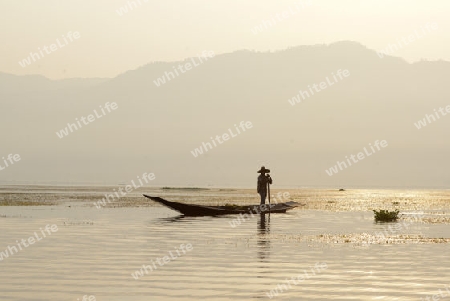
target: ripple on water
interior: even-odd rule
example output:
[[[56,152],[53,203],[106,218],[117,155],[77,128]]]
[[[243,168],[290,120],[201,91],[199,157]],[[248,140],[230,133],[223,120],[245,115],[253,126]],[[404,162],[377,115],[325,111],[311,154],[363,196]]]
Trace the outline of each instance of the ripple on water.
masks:
[[[447,225],[416,222],[398,233],[390,233],[393,244],[380,241],[362,246],[363,241],[372,242],[377,233],[388,230],[389,224],[374,224],[372,212],[337,212],[314,210],[295,210],[288,214],[267,216],[263,221],[258,215],[233,228],[229,224],[236,216],[219,217],[180,218],[167,209],[159,207],[146,208],[96,209],[85,207],[68,208],[57,206],[44,209],[29,207],[4,209],[0,214],[30,216],[30,218],[0,218],[0,226],[5,230],[0,235],[0,252],[20,238],[26,238],[47,224],[58,224],[58,232],[0,262],[0,282],[1,300],[76,300],[84,295],[93,295],[99,300],[247,300],[255,298],[268,298],[267,293],[295,277],[307,274],[305,279],[277,296],[277,300],[418,300],[448,287],[450,264],[447,259],[449,231]],[[130,275],[145,264],[167,255],[181,245],[191,243],[194,249],[136,280]],[[327,263],[327,269],[313,273],[316,263]],[[417,237],[417,243],[410,242],[409,237]],[[442,237],[443,241],[432,242]]]

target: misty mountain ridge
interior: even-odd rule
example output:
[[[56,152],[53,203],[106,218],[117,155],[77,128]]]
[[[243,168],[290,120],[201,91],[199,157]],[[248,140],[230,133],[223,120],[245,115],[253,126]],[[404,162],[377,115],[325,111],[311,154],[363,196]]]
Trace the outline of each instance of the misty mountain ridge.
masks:
[[[39,83],[41,90],[50,89],[64,88],[64,84],[67,86],[76,86],[77,81],[80,86],[93,86],[116,80],[124,81],[126,79],[136,80],[142,76],[150,73],[158,75],[157,71],[161,71],[161,76],[165,71],[170,71],[173,69],[167,68],[167,64],[171,67],[190,60],[196,57],[189,57],[181,61],[165,62],[159,61],[146,64],[136,69],[127,71],[113,78],[73,78],[57,80],[52,80],[40,75],[27,75],[21,76],[0,72],[0,82],[2,90],[7,87],[5,83],[21,82],[25,87],[34,86],[31,83],[33,80],[36,87]],[[241,58],[248,58],[248,55],[277,55],[296,54],[296,52],[301,51],[303,55],[309,55],[314,56],[321,52],[325,54],[330,50],[330,46],[332,51],[340,50],[339,57],[351,50],[353,54],[358,53],[367,57],[378,52],[368,48],[357,42],[349,41],[334,42],[336,43],[327,44],[307,45],[291,47],[287,49],[283,50],[260,52],[249,50],[238,50],[231,53],[219,54],[216,56],[228,56],[232,55],[237,57],[241,54]],[[403,59],[394,55],[385,54],[384,57],[389,60],[395,60],[399,63],[403,63],[411,65],[426,65],[430,67],[442,64],[449,64],[449,62],[442,60],[433,61],[423,60],[418,62],[410,63]],[[54,84],[54,86],[49,85]]]
[[[173,66],[189,62],[190,58],[176,62],[154,62],[110,79],[87,79],[52,81],[40,76],[13,76],[0,73],[0,82],[3,111],[9,110],[4,119],[8,126],[1,130],[6,153],[20,153],[24,161],[14,169],[0,175],[0,180],[47,181],[83,182],[104,179],[108,183],[126,182],[144,171],[156,173],[155,185],[254,185],[254,168],[264,164],[274,171],[280,186],[357,186],[370,181],[373,186],[397,187],[445,187],[450,179],[450,172],[443,168],[449,161],[450,142],[445,139],[450,123],[450,118],[442,117],[419,130],[413,125],[435,110],[450,104],[450,94],[444,82],[450,74],[450,63],[443,61],[409,63],[400,58],[389,56],[381,58],[373,51],[355,42],[340,42],[327,45],[301,46],[273,52],[254,52],[245,50],[217,55],[158,86],[153,81],[174,70]],[[378,139],[388,141],[386,149],[332,176],[327,175],[325,170]],[[118,110],[60,139],[55,133],[82,116],[86,116],[107,102],[117,102]],[[196,157],[190,152],[242,121],[251,121],[254,128]],[[350,76],[312,94],[293,106],[289,100],[336,75],[339,70],[348,70]],[[39,168],[48,167],[49,176],[40,177]],[[373,169],[371,179],[360,176]],[[188,183],[180,182],[186,175],[192,180]]]

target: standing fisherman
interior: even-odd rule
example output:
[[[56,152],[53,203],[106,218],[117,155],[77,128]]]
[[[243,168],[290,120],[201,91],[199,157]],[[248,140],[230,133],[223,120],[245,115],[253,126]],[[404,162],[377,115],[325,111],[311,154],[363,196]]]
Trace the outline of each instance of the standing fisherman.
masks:
[[[265,200],[267,195],[267,191],[268,185],[272,184],[272,179],[269,174],[265,175],[267,174],[265,173],[270,173],[270,170],[265,168],[263,165],[262,168],[257,172],[261,174],[258,176],[257,187],[257,191],[260,195],[261,197],[261,201],[260,205],[265,204]]]

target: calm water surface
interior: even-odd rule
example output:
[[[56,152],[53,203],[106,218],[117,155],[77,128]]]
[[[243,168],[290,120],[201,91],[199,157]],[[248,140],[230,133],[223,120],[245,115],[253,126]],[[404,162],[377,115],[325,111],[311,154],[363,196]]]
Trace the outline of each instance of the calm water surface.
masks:
[[[98,300],[239,300],[270,299],[271,289],[274,300],[419,300],[450,288],[450,260],[449,243],[444,240],[450,238],[449,223],[409,219],[403,228],[394,233],[388,231],[390,224],[377,224],[373,222],[373,213],[368,210],[316,210],[303,207],[286,214],[273,215],[262,218],[258,215],[244,221],[236,227],[229,225],[237,216],[181,218],[175,212],[163,207],[134,207],[97,209],[83,202],[68,202],[54,206],[0,207],[0,253],[10,246],[17,245],[16,240],[28,238],[48,224],[57,224],[58,231],[27,248],[0,261],[0,300],[82,300],[84,295],[93,295]],[[425,192],[420,198],[411,200],[428,208],[427,215],[446,217],[449,213],[448,208],[429,208]],[[136,280],[132,275],[144,265],[151,265],[153,260],[157,268]],[[192,249],[174,260],[170,258],[182,244],[192,244]],[[376,235],[384,230],[393,238],[387,242]],[[155,260],[168,255],[169,262],[160,266]],[[326,203],[340,202],[339,198],[327,196]],[[301,275],[303,280],[291,281],[289,286],[288,280]],[[203,192],[195,192],[199,197]],[[317,264],[325,268],[317,269]]]

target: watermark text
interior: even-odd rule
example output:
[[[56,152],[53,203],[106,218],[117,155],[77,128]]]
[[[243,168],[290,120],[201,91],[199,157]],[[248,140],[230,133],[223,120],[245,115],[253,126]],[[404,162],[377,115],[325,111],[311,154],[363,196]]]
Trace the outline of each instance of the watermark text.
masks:
[[[330,176],[331,176],[338,173],[339,171],[349,167],[350,165],[351,167],[353,163],[357,163],[362,160],[369,156],[370,156],[383,148],[387,147],[388,145],[387,141],[385,140],[376,140],[373,147],[371,143],[369,143],[369,146],[370,150],[369,150],[368,151],[366,147],[363,148],[364,152],[360,152],[356,154],[358,155],[351,154],[349,159],[347,155],[345,158],[347,160],[341,161],[337,161],[336,165],[324,171]],[[369,151],[371,150],[373,151],[371,152]],[[376,147],[377,151],[375,149]]]
[[[29,56],[19,62],[19,65],[23,68],[39,60],[57,50],[64,47],[70,43],[80,38],[80,33],[77,31],[74,32],[70,31],[66,34],[62,34],[62,43],[59,37],[55,42],[57,43],[53,43],[48,46],[46,45],[42,47],[42,50],[39,46],[37,52],[30,52]]]
[[[151,264],[149,265],[143,265],[141,269],[131,274],[134,279],[137,280],[139,279],[145,275],[149,274],[149,270],[151,272],[167,264],[181,256],[186,254],[188,252],[193,250],[193,248],[192,244],[188,243],[189,244],[181,244],[179,247],[175,248],[174,252],[170,251],[168,252],[170,256],[166,255],[161,258],[157,258],[154,260],[151,260]],[[155,263],[155,261],[159,265],[157,266]],[[176,255],[173,254],[176,253]]]

